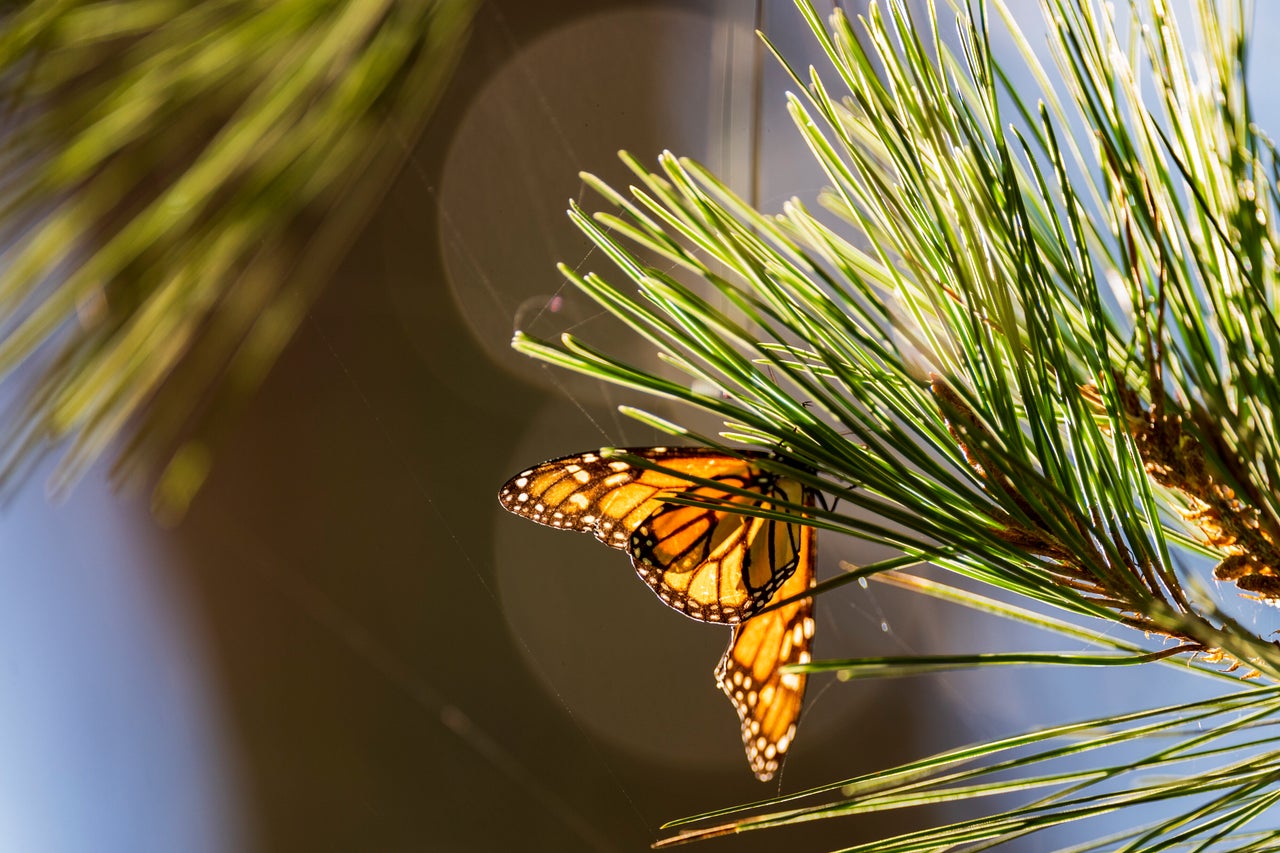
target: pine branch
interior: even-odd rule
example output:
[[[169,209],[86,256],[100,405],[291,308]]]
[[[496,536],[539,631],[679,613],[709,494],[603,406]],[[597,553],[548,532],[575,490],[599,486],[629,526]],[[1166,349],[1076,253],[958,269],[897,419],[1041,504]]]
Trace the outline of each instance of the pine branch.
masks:
[[[1153,822],[1115,841],[1134,850],[1239,838],[1263,847],[1275,833],[1244,834],[1277,798],[1280,754],[1271,736],[1245,736],[1275,719],[1274,685],[1280,678],[1280,648],[1219,612],[1180,560],[1189,554],[1213,556],[1216,574],[1260,599],[1280,601],[1276,344],[1277,165],[1273,148],[1251,122],[1245,80],[1244,5],[1198,2],[1195,22],[1209,61],[1194,77],[1178,24],[1162,0],[1136,4],[1129,39],[1104,3],[1043,0],[1060,81],[1053,82],[999,0],[959,9],[959,54],[942,43],[938,9],[916,19],[901,0],[872,5],[857,27],[837,10],[826,27],[809,1],[798,4],[846,93],[838,96],[816,72],[794,78],[789,112],[830,184],[820,201],[848,225],[841,230],[793,199],[777,217],[756,212],[698,164],[664,153],[655,173],[624,155],[639,180],[627,195],[583,176],[615,210],[592,215],[573,204],[569,216],[632,283],[626,288],[561,267],[567,278],[646,339],[690,381],[659,379],[569,334],[557,345],[517,334],[515,348],[551,363],[712,412],[726,423],[718,438],[776,452],[790,472],[852,510],[811,512],[815,525],[894,546],[903,556],[858,573],[859,578],[913,561],[928,562],[1065,615],[1059,620],[1003,604],[1001,613],[1069,634],[1091,620],[1099,639],[1116,623],[1142,632],[1120,658],[1057,657],[1064,664],[1134,665],[1178,659],[1237,688],[1202,704],[1151,710],[1163,723],[1140,717],[1081,722],[1093,769],[1073,775],[1047,769],[1078,746],[1055,747],[1053,733],[1028,733],[1025,758],[996,761],[993,743],[960,754],[982,757],[969,775],[948,775],[954,753],[755,806],[841,792],[834,800],[684,832],[671,843],[824,817],[1046,788],[1058,791],[999,813],[869,845],[866,850],[981,849],[1073,820],[1182,797],[1190,804],[1181,819]],[[814,662],[795,669],[894,673],[1029,661],[1027,656],[960,652],[937,659]],[[1039,91],[1019,91],[990,48],[995,17],[1008,29]],[[1128,773],[1185,760],[1197,768],[1167,781],[1116,786]],[[1175,744],[1108,764],[1108,749],[1157,737]],[[651,424],[691,439],[680,425],[627,409]],[[993,612],[988,598],[956,595],[954,599]],[[1013,768],[1025,774],[1007,783],[986,776]],[[1212,717],[1211,732],[1185,726]],[[1149,648],[1152,634],[1173,644]]]

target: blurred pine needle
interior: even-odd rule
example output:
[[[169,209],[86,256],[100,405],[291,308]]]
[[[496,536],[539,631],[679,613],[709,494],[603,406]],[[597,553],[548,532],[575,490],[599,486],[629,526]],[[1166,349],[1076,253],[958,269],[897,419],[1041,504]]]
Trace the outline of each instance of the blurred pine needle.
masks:
[[[179,515],[209,469],[209,447],[240,399],[257,386],[406,155],[459,56],[474,6],[469,0],[350,2],[213,0],[196,4],[166,0],[41,0],[0,11],[0,78],[3,82],[0,199],[0,371],[12,388],[0,426],[0,488],[11,487],[44,452],[69,439],[50,488],[62,491],[113,446],[120,450],[115,474],[121,477],[161,465],[154,506],[163,516]]]

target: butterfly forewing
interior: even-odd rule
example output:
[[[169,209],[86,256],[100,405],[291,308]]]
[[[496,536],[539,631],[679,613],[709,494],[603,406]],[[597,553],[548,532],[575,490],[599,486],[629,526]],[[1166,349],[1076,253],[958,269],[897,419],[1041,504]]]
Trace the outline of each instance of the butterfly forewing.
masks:
[[[730,644],[716,671],[716,681],[734,706],[740,719],[742,738],[749,763],[758,780],[768,781],[776,772],[780,762],[794,738],[807,680],[804,674],[782,672],[784,665],[809,662],[814,627],[812,598],[806,598],[753,618],[734,628]],[[815,533],[813,528],[796,526],[798,541],[797,568],[788,580],[779,587],[770,603],[787,599],[806,591],[814,585]]]
[[[637,448],[622,452],[644,457],[664,470],[635,466],[622,459],[593,452],[565,457],[541,464],[514,477],[501,490],[499,498],[504,508],[544,525],[589,532],[612,547],[627,550],[638,573],[668,605],[695,619],[735,624],[763,607],[775,590],[795,569],[795,535],[791,524],[738,514],[737,507],[777,510],[774,500],[799,501],[802,490],[798,483],[761,470],[752,461],[761,454],[744,453],[743,459],[705,448]],[[694,507],[664,502],[663,497],[678,493],[718,503],[723,507]],[[681,473],[752,493],[737,494],[680,477]]]
[[[554,459],[522,472],[505,484],[499,494],[500,503],[508,510],[543,525],[592,533],[604,543],[618,549],[628,549],[631,533],[663,504],[655,496],[667,492],[688,490],[693,484],[672,472],[684,472],[694,476],[709,478],[726,469],[743,473],[751,463],[703,448],[637,448],[620,451],[642,457],[671,470],[662,471],[634,466],[622,459],[606,457],[599,453],[585,453]]]

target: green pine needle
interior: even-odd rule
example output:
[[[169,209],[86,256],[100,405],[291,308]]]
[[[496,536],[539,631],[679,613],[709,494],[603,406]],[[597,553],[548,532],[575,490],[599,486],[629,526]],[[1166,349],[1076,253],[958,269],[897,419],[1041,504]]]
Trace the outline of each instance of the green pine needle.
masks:
[[[808,0],[797,0],[835,75],[786,67],[796,86],[787,108],[829,184],[819,201],[843,226],[793,200],[775,217],[755,211],[699,164],[667,153],[652,172],[624,153],[638,181],[626,194],[584,175],[609,210],[593,214],[574,203],[568,215],[630,283],[561,267],[566,278],[642,337],[685,379],[658,378],[573,335],[551,344],[518,333],[514,347],[547,362],[713,413],[726,424],[720,436],[701,436],[633,407],[626,413],[688,441],[744,444],[776,453],[778,470],[839,500],[833,509],[807,509],[815,526],[891,545],[902,555],[819,585],[817,592],[869,576],[1116,650],[1108,653],[977,653],[815,662],[795,668],[869,677],[1015,664],[1126,666],[1161,661],[1216,680],[1226,691],[1208,700],[1044,730],[948,753],[847,781],[670,825],[759,813],[679,834],[667,844],[822,818],[941,802],[999,801],[988,813],[850,849],[883,851],[982,849],[1077,820],[1130,809],[1135,829],[1105,842],[1119,849],[1264,849],[1276,836],[1264,817],[1280,795],[1280,749],[1274,737],[1280,650],[1221,613],[1185,568],[1189,555],[1217,561],[1216,576],[1264,599],[1280,600],[1280,386],[1275,381],[1279,165],[1273,147],[1250,120],[1244,70],[1247,12],[1243,2],[1197,2],[1194,25],[1208,59],[1193,74],[1181,28],[1163,0],[1135,1],[1128,29],[1098,0],[1042,0],[1057,75],[1043,67],[1001,0],[914,15],[904,0],[874,3],[856,24],[837,11],[827,25]],[[1035,86],[1021,91],[990,48],[993,27],[1007,29]],[[895,571],[925,561],[968,579],[953,586]],[[1177,818],[1148,821],[1142,807],[1168,801],[1186,803]],[[953,21],[960,26],[957,52],[939,36]],[[1116,623],[1138,630],[1129,639],[1110,638]]]

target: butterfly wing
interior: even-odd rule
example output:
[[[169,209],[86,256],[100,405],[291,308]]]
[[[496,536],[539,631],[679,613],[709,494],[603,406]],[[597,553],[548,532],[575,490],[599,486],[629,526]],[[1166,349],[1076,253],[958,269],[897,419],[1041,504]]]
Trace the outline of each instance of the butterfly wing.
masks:
[[[740,477],[751,467],[749,462],[706,448],[673,448],[654,447],[625,449],[621,452],[645,458],[669,470],[663,471],[636,467],[622,459],[607,457],[595,452],[572,455],[544,462],[513,477],[500,489],[499,500],[504,509],[546,526],[591,533],[611,547],[627,551],[633,532],[664,504],[656,495],[687,490],[695,484],[671,472],[681,472],[708,479],[725,475]]]
[[[802,502],[805,491],[799,483],[762,470],[752,462],[761,454],[744,453],[744,459],[707,448],[637,448],[624,451],[662,466],[663,470],[636,467],[624,460],[591,452],[552,460],[520,473],[501,488],[499,499],[504,508],[543,525],[591,533],[607,545],[628,551],[637,572],[665,603],[697,620],[736,624],[762,608],[797,566],[798,542],[795,525],[738,514],[734,508],[774,509],[777,501]],[[664,502],[664,496],[679,492],[722,503],[723,507],[693,507]],[[754,493],[748,497],[682,478],[681,473]]]
[[[735,624],[730,645],[716,669],[715,678],[738,712],[748,761],[759,780],[771,779],[794,736],[806,685],[806,675],[781,672],[784,665],[808,662],[814,629],[811,599],[802,600],[755,618],[749,618],[767,604],[794,596],[814,586],[815,532],[811,527],[736,513],[735,508],[778,509],[777,501],[812,506],[817,494],[795,481],[768,473],[752,463],[760,454],[744,453],[742,459],[705,448],[634,448],[622,452],[648,459],[667,470],[656,471],[593,452],[547,461],[515,476],[500,490],[499,501],[507,510],[544,525],[590,533],[611,547],[628,551],[639,574],[667,604],[694,618]],[[716,507],[692,507],[663,500],[676,492],[723,504]],[[685,479],[682,474],[754,493],[743,496]]]
[[[806,598],[756,617],[734,627],[730,644],[716,670],[716,682],[730,700],[739,716],[744,747],[752,771],[761,782],[771,780],[794,737],[807,683],[806,674],[781,672],[785,665],[809,662],[815,625],[812,615],[813,598]],[[806,591],[814,585],[816,530],[811,527],[791,525],[798,542],[797,567],[792,575],[778,588],[770,602],[781,601]],[[805,504],[811,503],[813,494],[806,489]]]
[[[801,525],[738,514],[738,508],[782,511],[777,501],[798,504],[805,500],[805,490],[799,483],[749,465],[739,470],[727,470],[714,478],[718,483],[752,492],[751,497],[700,484],[685,490],[686,495],[718,503],[716,507],[664,503],[643,520],[632,535],[629,550],[637,571],[665,603],[697,620],[737,624],[764,607],[781,585],[793,574],[799,562]]]

